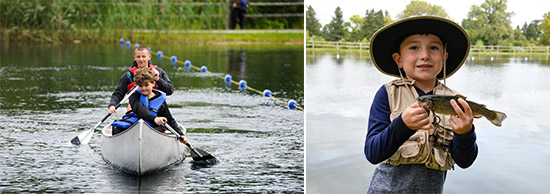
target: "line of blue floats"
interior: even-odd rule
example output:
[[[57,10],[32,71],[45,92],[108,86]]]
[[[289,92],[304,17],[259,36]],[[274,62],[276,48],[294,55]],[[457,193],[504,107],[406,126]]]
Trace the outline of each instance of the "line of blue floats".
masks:
[[[288,102],[288,108],[292,110],[296,110],[298,105],[296,101],[291,99]],[[126,46],[129,50],[131,47],[131,42],[132,41],[121,38],[120,41],[120,45],[122,46],[126,45]],[[240,80],[239,83],[239,87],[240,91],[245,92],[247,87],[247,82],[244,80]],[[231,80],[232,80],[232,76],[228,74],[224,77],[224,80],[227,87],[230,87],[232,83]],[[272,93],[269,89],[265,89],[263,92],[263,96],[267,97],[271,97]],[[186,70],[190,70],[191,62],[189,59],[184,62]],[[174,65],[178,64],[177,63],[177,56],[171,56],[171,63]],[[163,51],[158,51],[157,53],[157,57],[161,60],[163,55]],[[201,66],[201,72],[206,73],[209,69],[205,66]],[[139,47],[141,45],[137,43],[134,45],[134,49]],[[151,49],[149,46],[148,48],[151,53]]]

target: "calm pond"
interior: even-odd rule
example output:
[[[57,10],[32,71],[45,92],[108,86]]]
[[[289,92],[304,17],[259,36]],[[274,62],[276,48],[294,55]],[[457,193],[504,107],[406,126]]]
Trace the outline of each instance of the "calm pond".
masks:
[[[77,147],[69,143],[72,138],[93,126],[106,115],[109,100],[119,78],[127,71],[133,59],[133,49],[122,47],[117,43],[110,45],[85,44],[45,45],[18,44],[10,45],[0,44],[0,138],[0,192],[82,192],[86,193],[167,192],[207,193],[218,192],[242,193],[271,192],[304,192],[304,115],[303,111],[289,110],[285,104],[250,91],[243,93],[234,84],[229,89],[220,77],[230,73],[236,81],[243,79],[252,87],[259,90],[270,89],[276,97],[286,101],[294,98],[303,108],[304,100],[304,57],[303,46],[270,45],[242,46],[217,46],[174,44],[155,44],[147,45],[154,51],[162,50],[166,56],[177,55],[180,61],[188,59],[196,66],[206,65],[213,74],[188,71],[180,64],[173,66],[169,60],[153,57],[152,62],[167,72],[175,88],[174,94],[168,97],[167,102],[174,117],[188,129],[189,143],[214,155],[221,163],[210,168],[192,169],[189,157],[181,163],[163,172],[150,176],[138,177],[123,173],[106,164],[101,155],[101,136],[98,129],[89,145]],[[110,117],[103,125],[121,117],[126,108],[120,108],[119,113]]]
[[[443,193],[547,193],[550,176],[550,123],[546,117],[550,109],[550,104],[547,99],[550,95],[550,62],[547,56],[526,58],[517,56],[495,57],[493,62],[489,56],[474,55],[474,59],[466,62],[459,71],[447,80],[447,84],[452,88],[467,96],[469,100],[484,104],[489,108],[505,112],[508,116],[501,127],[496,127],[484,118],[474,120],[479,148],[477,159],[471,167],[464,169],[458,167],[448,172]],[[365,193],[370,183],[371,177],[376,166],[368,162],[363,153],[370,107],[375,93],[384,84],[396,78],[379,73],[368,57],[369,53],[343,53],[306,51],[306,100],[308,108],[306,114],[306,145],[307,149],[306,160],[306,191],[313,193]]]

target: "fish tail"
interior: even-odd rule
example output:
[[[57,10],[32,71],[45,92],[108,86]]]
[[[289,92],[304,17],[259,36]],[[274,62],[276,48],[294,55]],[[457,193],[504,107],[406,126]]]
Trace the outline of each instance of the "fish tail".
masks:
[[[496,111],[492,111],[496,114],[496,117],[494,119],[490,120],[489,121],[495,125],[499,127],[502,125],[502,121],[507,118],[506,114],[501,112]]]

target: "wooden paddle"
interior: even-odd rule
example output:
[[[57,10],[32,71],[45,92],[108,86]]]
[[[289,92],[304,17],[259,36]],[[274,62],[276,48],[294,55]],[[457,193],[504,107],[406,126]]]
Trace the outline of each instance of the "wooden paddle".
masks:
[[[218,163],[218,161],[215,157],[208,153],[200,149],[196,149],[193,147],[188,143],[185,144],[190,148],[191,152],[191,155],[195,163],[195,164],[204,165],[209,165],[207,166],[213,165]],[[164,127],[168,129],[171,133],[176,135],[177,139],[182,139],[181,135],[174,130],[173,128],[166,124],[163,124]]]
[[[94,126],[88,130],[81,133],[77,136],[72,139],[71,142],[71,143],[75,145],[88,144],[88,142],[92,139],[94,130],[100,125],[108,118],[112,115],[111,114],[107,114],[103,119]],[[137,86],[134,86],[128,94],[116,105],[115,109],[118,109],[124,101],[128,99],[137,89]]]

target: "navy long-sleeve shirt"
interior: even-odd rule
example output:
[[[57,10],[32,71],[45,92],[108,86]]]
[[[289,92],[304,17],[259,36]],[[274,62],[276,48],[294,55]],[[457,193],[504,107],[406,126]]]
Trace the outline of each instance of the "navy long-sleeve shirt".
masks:
[[[140,100],[142,94],[135,92],[129,98],[129,102],[131,106],[133,109],[132,111],[140,118],[152,124],[155,124],[154,119],[157,117],[165,117],[167,120],[167,124],[171,127],[177,132],[181,135],[185,135],[183,133],[178,126],[177,122],[175,120],[171,114],[171,113],[165,100],[159,109],[158,108],[157,116],[154,116],[154,115],[150,113],[149,108],[144,105]],[[148,100],[151,100],[150,101],[160,97],[161,94],[157,91],[153,90],[153,91],[156,95],[156,96]]]
[[[387,92],[385,86],[382,86],[376,94],[371,107],[368,125],[368,130],[365,142],[364,152],[367,159],[373,164],[377,164],[391,157],[406,140],[417,131],[408,128],[403,121],[400,115],[392,121],[390,121],[390,114],[391,114]],[[478,150],[476,142],[476,137],[473,124],[471,132],[462,135],[454,134],[451,152],[452,157],[457,165],[462,168],[467,168],[474,162],[477,156]],[[420,96],[431,94],[433,94],[433,91],[426,93],[415,87],[416,90]]]

